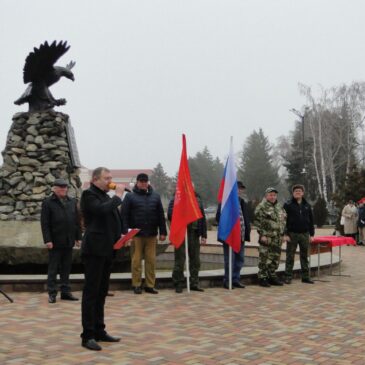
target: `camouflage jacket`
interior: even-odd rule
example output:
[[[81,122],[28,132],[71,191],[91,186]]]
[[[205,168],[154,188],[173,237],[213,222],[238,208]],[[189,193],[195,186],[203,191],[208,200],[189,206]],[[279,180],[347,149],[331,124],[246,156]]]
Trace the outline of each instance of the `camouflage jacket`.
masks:
[[[286,212],[277,202],[273,204],[264,198],[255,209],[255,225],[260,236],[272,237],[276,237],[284,234],[286,221]]]

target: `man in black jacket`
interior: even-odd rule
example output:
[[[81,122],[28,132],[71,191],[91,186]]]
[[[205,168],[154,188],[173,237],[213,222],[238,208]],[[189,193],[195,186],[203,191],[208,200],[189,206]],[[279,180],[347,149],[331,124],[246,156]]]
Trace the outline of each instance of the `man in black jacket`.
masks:
[[[287,244],[285,274],[285,283],[290,284],[292,279],[295,253],[299,243],[300,253],[300,258],[302,281],[304,283],[314,284],[310,277],[308,258],[308,252],[310,243],[314,235],[314,230],[313,217],[311,207],[304,197],[304,185],[297,184],[292,187],[292,198],[284,204],[284,208],[287,214],[286,231],[287,239],[286,237]]]
[[[110,274],[113,254],[113,245],[121,236],[121,219],[118,207],[121,205],[125,187],[121,184],[117,184],[115,194],[112,198],[107,194],[112,178],[110,171],[104,167],[99,167],[93,171],[90,188],[84,191],[81,198],[81,210],[83,215],[85,230],[82,242],[82,258],[84,265],[84,271],[85,279],[82,300],[82,323],[83,331],[81,335],[82,339],[82,345],[88,349],[98,351],[102,349],[96,341],[113,342],[117,342],[121,339],[110,335],[105,331],[104,314],[104,309],[105,301],[108,291]]]
[[[165,241],[167,233],[164,212],[160,196],[152,188],[148,183],[149,179],[147,174],[141,173],[137,175],[135,186],[132,193],[127,194],[124,200],[122,210],[123,234],[126,234],[130,228],[136,228],[140,229],[139,233],[133,238],[131,250],[132,258],[132,287],[135,294],[142,294],[141,264],[143,257],[145,260],[145,292],[158,295],[158,291],[154,289],[155,283],[155,267],[157,238],[158,230],[160,235],[160,241]]]
[[[200,255],[200,244],[205,244],[207,237],[207,227],[205,214],[202,201],[199,195],[195,193],[200,210],[202,214],[202,218],[194,222],[190,223],[187,227],[187,232],[190,278],[190,289],[193,291],[203,292],[204,290],[199,285]],[[184,277],[184,268],[186,259],[185,248],[185,240],[182,245],[178,248],[175,247],[174,252],[174,267],[172,275],[173,282],[175,287],[176,293],[182,293],[185,280]],[[174,202],[174,198],[170,200],[168,210],[168,220],[171,221],[173,212]]]
[[[41,219],[41,225],[44,242],[48,250],[49,256],[47,286],[48,287],[49,303],[56,303],[57,289],[56,282],[58,271],[60,274],[60,281],[61,299],[76,301],[78,299],[72,295],[69,280],[72,262],[72,250],[74,245],[80,246],[81,234],[76,200],[67,196],[68,184],[66,180],[62,179],[56,179],[53,184],[53,194],[42,202]]]
[[[250,242],[250,235],[251,227],[248,213],[247,206],[243,198],[246,188],[241,181],[237,181],[238,193],[239,194],[238,198],[240,206],[241,241],[241,250],[237,253],[233,251],[232,254],[232,288],[244,288],[245,286],[240,281],[240,273],[244,263],[244,241]],[[223,284],[224,288],[229,289],[229,245],[222,241],[223,246],[224,258],[224,275]],[[221,210],[221,205],[219,204],[217,209],[216,218],[217,223],[219,223]]]

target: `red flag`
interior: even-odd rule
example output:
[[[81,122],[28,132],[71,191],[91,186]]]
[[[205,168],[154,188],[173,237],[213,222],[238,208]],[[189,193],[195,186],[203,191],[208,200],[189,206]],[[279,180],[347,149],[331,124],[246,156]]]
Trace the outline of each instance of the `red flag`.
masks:
[[[199,207],[191,180],[187,157],[185,135],[183,134],[182,138],[183,146],[178,176],[171,222],[170,233],[169,237],[172,244],[177,248],[179,248],[185,239],[185,235],[188,224],[202,218],[202,214]]]

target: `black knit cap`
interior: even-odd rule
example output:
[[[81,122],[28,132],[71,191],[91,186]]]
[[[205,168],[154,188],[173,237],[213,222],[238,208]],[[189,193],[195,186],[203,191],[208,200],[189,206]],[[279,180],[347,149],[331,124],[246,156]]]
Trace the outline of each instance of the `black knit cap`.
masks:
[[[147,174],[143,173],[139,173],[136,178],[137,181],[149,181],[149,178]]]
[[[59,179],[55,179],[53,183],[53,186],[57,186],[64,187],[69,185],[67,181],[61,178],[57,178]]]

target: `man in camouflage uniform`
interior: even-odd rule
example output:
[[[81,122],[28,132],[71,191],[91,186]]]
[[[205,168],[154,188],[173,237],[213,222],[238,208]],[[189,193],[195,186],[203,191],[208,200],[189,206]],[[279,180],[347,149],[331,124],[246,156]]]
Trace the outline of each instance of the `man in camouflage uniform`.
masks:
[[[279,265],[280,258],[286,220],[286,214],[284,209],[277,203],[277,195],[278,191],[274,188],[270,187],[265,190],[265,196],[261,203],[256,207],[255,214],[255,224],[259,237],[259,273],[258,271],[259,285],[264,287],[268,287],[272,285],[278,285],[282,286],[283,284],[276,275],[276,271]]]

